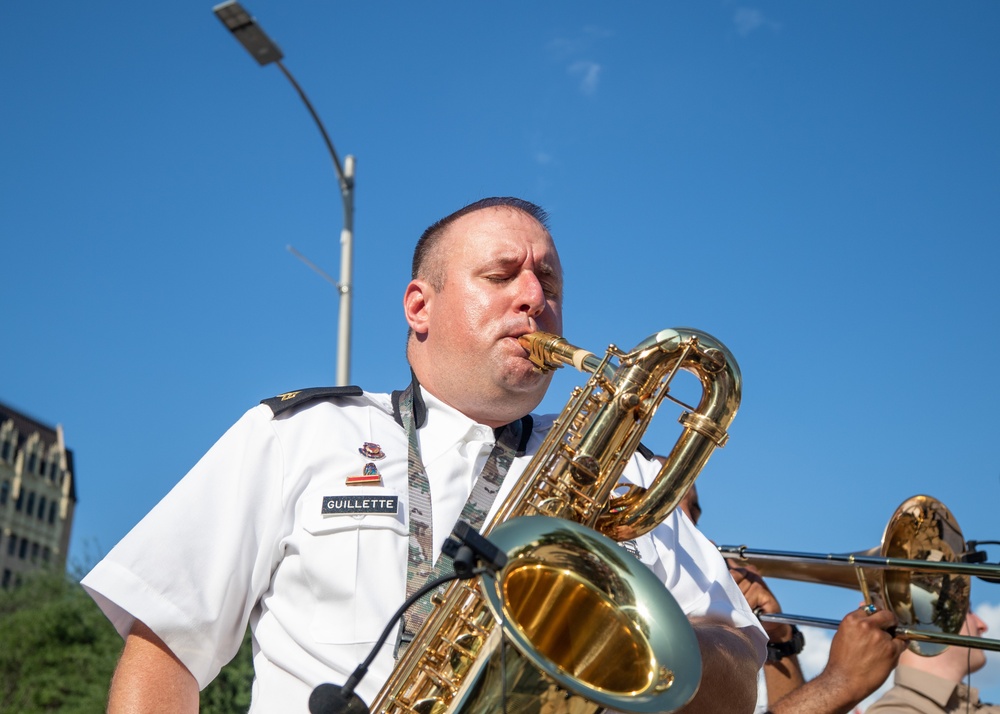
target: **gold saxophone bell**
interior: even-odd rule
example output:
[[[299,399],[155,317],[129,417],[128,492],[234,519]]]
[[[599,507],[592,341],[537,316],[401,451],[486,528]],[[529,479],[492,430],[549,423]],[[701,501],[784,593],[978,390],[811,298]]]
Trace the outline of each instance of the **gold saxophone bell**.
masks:
[[[482,533],[509,556],[507,564],[495,577],[453,583],[440,597],[370,708],[381,714],[499,714],[504,711],[593,713],[605,708],[639,714],[674,711],[694,697],[702,677],[700,651],[691,625],[661,580],[611,537],[625,533],[629,539],[652,529],[666,518],[688,489],[714,449],[722,444],[740,402],[741,378],[735,361],[722,344],[706,333],[682,328],[659,331],[626,354],[611,345],[602,360],[550,333],[532,333],[519,339],[540,371],[569,364],[592,374],[585,387],[575,389],[535,455]],[[696,374],[702,386],[702,400],[681,417],[682,435],[649,488],[631,487],[610,505],[621,475],[662,400],[668,397],[672,380],[680,370]]]
[[[1000,640],[957,635],[964,624],[969,605],[971,575],[994,577],[1000,573],[1000,566],[965,563],[960,560],[968,548],[954,515],[944,504],[930,496],[916,495],[903,502],[889,519],[880,545],[865,551],[840,554],[814,554],[749,549],[745,546],[718,546],[722,555],[741,564],[750,563],[761,576],[859,589],[868,601],[893,611],[900,622],[894,634],[908,641],[908,648],[920,655],[933,656],[953,645],[1000,651]],[[840,621],[787,615],[762,615],[761,620],[836,628]]]
[[[452,711],[502,711],[498,697],[502,676],[516,685],[505,692],[511,711],[524,711],[543,691],[565,700],[565,692],[584,693],[589,703],[630,712],[662,712],[675,710],[691,699],[697,690],[701,673],[698,643],[684,613],[671,596],[664,597],[664,585],[644,564],[615,542],[593,530],[572,521],[544,516],[520,516],[501,524],[490,533],[490,540],[508,554],[508,564],[495,579],[485,579],[481,586],[492,615],[500,625],[505,642],[512,644],[505,656],[479,660],[490,674],[466,679],[471,685],[456,695]]]

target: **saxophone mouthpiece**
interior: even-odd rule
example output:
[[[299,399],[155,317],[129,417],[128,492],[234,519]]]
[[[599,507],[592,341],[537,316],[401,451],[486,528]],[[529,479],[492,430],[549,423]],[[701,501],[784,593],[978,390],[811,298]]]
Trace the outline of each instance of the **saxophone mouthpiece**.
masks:
[[[573,346],[560,336],[543,332],[534,332],[518,337],[520,344],[528,351],[530,360],[535,366],[536,371],[547,373],[559,368],[569,363],[580,372],[594,371],[588,368],[588,357],[591,361],[595,358],[592,352]]]

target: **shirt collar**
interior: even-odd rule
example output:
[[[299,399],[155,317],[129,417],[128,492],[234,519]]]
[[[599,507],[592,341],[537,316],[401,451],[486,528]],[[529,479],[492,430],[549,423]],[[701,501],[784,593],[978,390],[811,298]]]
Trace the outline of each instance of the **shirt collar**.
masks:
[[[412,406],[414,425],[416,429],[420,430],[425,426],[427,419],[427,409],[423,396],[429,396],[443,408],[457,414],[463,419],[478,426],[483,426],[469,419],[423,390],[411,369]],[[516,455],[521,457],[525,454],[528,442],[533,432],[534,422],[532,415],[528,414],[521,418],[521,438],[516,450]],[[400,410],[400,403],[404,390],[396,390],[391,393],[391,402],[394,420],[403,428],[403,422]],[[501,430],[493,429],[493,439],[488,441],[494,441],[499,435]],[[645,448],[640,444],[639,450],[641,451]],[[648,458],[653,458],[650,450]]]
[[[896,670],[894,678],[895,684],[915,691],[933,701],[941,707],[944,708],[959,685],[953,681],[904,665],[899,665]]]
[[[492,428],[478,423],[456,410],[419,386],[426,409],[426,419],[423,426],[418,432],[422,458],[425,464],[429,464],[446,452],[450,451],[469,441],[477,441],[491,444],[495,442],[494,432]]]

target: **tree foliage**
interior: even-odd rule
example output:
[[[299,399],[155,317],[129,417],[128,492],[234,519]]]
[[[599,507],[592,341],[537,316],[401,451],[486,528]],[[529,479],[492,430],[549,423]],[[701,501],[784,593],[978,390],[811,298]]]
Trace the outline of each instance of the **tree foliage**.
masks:
[[[61,573],[37,573],[26,577],[20,585],[9,590],[0,590],[0,714],[95,714],[105,710],[108,686],[122,647],[122,640],[100,610],[77,582]],[[246,712],[249,706],[252,677],[251,645],[248,633],[237,656],[201,694],[201,714],[237,714]]]
[[[8,591],[0,592],[0,711],[4,714],[30,714],[50,712],[93,714],[104,710],[108,684],[121,648],[121,641],[114,629],[81,587],[63,575],[54,573],[37,573],[26,577],[20,585]]]

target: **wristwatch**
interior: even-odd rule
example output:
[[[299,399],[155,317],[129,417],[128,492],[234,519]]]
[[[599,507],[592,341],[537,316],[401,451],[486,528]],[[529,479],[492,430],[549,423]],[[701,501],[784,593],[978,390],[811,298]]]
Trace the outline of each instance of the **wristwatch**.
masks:
[[[778,643],[770,642],[767,643],[767,662],[777,662],[787,657],[801,653],[804,647],[805,642],[804,637],[800,630],[795,625],[791,625],[792,637],[787,641]]]

